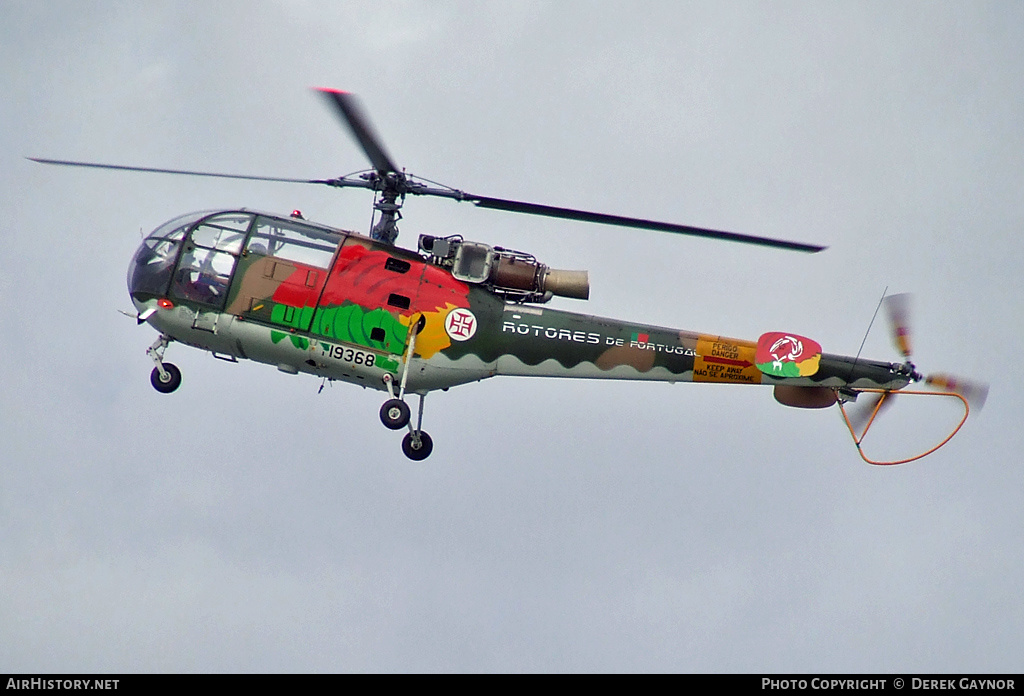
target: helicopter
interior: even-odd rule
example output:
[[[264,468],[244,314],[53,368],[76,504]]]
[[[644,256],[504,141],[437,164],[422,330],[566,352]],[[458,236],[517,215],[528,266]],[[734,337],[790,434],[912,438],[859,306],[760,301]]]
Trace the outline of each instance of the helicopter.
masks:
[[[773,385],[775,399],[785,406],[816,409],[838,405],[862,459],[872,464],[899,464],[926,456],[952,438],[967,419],[970,402],[983,403],[988,387],[941,375],[923,376],[911,362],[906,295],[884,296],[901,362],[885,362],[825,353],[816,341],[793,333],[769,332],[752,341],[601,317],[544,307],[553,297],[589,299],[587,271],[553,269],[529,253],[469,240],[460,235],[420,235],[416,250],[396,246],[402,206],[408,196],[431,196],[472,203],[481,208],[694,236],[803,253],[818,253],[825,246],[472,194],[408,174],[394,163],[354,94],[329,88],[315,88],[345,125],[369,159],[372,169],[331,179],[306,179],[217,173],[38,158],[28,158],[44,164],[194,176],[360,188],[374,192],[374,215],[368,235],[308,221],[297,209],[288,215],[238,208],[192,212],[167,221],[145,237],[128,266],[127,281],[138,324],[148,324],[160,334],[146,352],[154,364],[150,383],[159,393],[174,393],[182,384],[182,372],[163,356],[172,342],[194,347],[227,361],[252,360],[291,374],[304,373],[387,392],[378,416],[386,429],[406,431],[400,447],[409,460],[422,461],[431,454],[434,442],[422,426],[426,394],[502,375],[758,385]],[[899,391],[949,397],[962,401],[964,417],[945,441],[918,456],[884,463],[866,457],[860,444],[878,415]],[[848,414],[845,406],[867,391],[875,400],[860,414]],[[941,390],[934,393],[905,389],[921,380]],[[407,399],[414,393],[419,398],[415,420]]]

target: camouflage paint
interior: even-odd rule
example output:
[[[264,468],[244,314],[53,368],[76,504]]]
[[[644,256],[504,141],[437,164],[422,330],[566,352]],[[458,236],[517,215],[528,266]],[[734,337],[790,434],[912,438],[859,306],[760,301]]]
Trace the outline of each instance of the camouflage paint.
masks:
[[[313,312],[325,282],[327,270],[291,261],[279,260],[272,256],[264,256],[257,254],[243,254],[239,259],[228,297],[227,313],[259,321],[265,321],[304,331],[308,330],[313,317]]]
[[[382,372],[398,372],[412,327],[423,320],[415,342],[416,369],[409,373],[410,390],[443,388],[499,374],[751,384],[791,384],[795,386],[841,386],[901,388],[910,381],[897,365],[830,355],[816,356],[817,370],[797,368],[797,374],[764,374],[758,369],[755,342],[609,319],[531,305],[509,304],[485,287],[463,283],[416,254],[351,234],[343,238],[329,270],[255,254],[239,256],[227,301],[227,314],[246,321],[237,328],[239,338],[230,337],[230,321],[221,322],[218,336],[190,330],[175,338],[199,347],[216,342],[220,346],[254,340],[256,325],[268,327],[271,346],[290,345],[304,354],[293,359],[300,370],[348,379],[345,364],[330,347],[330,341],[374,351],[373,373],[364,369],[358,383],[380,389],[384,384],[369,378]],[[454,341],[445,329],[445,320],[454,309],[475,322],[473,334]],[[256,343],[248,351],[279,361],[281,353],[265,352]],[[163,324],[159,313],[153,317],[154,327]],[[156,300],[138,295],[137,304]]]
[[[337,256],[320,299],[311,331],[315,334],[397,354],[403,353],[408,337],[409,327],[423,317],[426,323],[416,338],[416,356],[429,358],[452,343],[443,329],[444,318],[453,307],[469,307],[468,297],[469,287],[442,269],[424,263],[420,257],[393,249],[386,251],[366,239],[349,237]],[[389,270],[388,263],[391,258],[409,266],[405,271]],[[384,331],[384,339],[375,341],[369,337],[374,327]],[[396,296],[407,305],[395,304]]]
[[[271,341],[275,344],[280,343],[285,337],[289,338],[293,346],[304,351],[308,349],[310,344],[309,340],[305,337],[289,333],[274,330],[270,330]]]
[[[905,386],[910,380],[894,371],[894,365],[833,355],[821,355],[818,359],[818,369],[810,374],[779,377],[763,374],[755,363],[757,344],[751,341],[640,324],[532,306],[508,305],[483,289],[476,288],[470,293],[472,310],[480,320],[481,326],[473,340],[454,344],[441,353],[457,364],[466,364],[471,357],[494,368],[494,374],[704,382],[736,384],[767,384],[788,383],[797,386],[842,386],[853,384],[864,387],[879,383],[893,389]]]
[[[391,313],[381,308],[367,310],[356,304],[349,303],[341,306],[318,307],[310,331],[314,334],[326,338],[355,344],[391,353],[402,353],[408,334],[408,327],[404,325]],[[372,330],[376,328],[384,332],[384,337],[381,341],[370,338]]]

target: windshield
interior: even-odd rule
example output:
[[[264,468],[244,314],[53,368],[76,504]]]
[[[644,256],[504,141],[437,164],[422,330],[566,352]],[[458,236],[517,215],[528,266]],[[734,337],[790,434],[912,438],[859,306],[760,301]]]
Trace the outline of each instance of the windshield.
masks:
[[[202,211],[179,216],[161,225],[148,235],[136,252],[128,269],[127,280],[130,293],[134,296],[138,293],[159,296],[166,294],[174,264],[183,238],[189,227],[202,218],[209,215],[211,211]]]

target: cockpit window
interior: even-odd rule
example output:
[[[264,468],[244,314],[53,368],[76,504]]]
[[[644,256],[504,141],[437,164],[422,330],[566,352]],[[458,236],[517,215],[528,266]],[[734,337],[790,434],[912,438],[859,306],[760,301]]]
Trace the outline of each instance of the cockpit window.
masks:
[[[223,307],[227,298],[227,292],[236,258],[230,254],[209,249],[189,246],[183,255],[176,274],[173,289],[175,295],[221,308]]]
[[[194,229],[183,253],[176,272],[172,289],[174,295],[220,308],[224,307],[237,256],[240,252],[249,226],[254,216],[246,213],[227,213],[208,218]]]
[[[204,216],[210,214],[207,212],[195,212],[179,216],[161,225],[148,235],[149,238],[163,238],[180,240],[184,235],[188,227]]]
[[[253,217],[252,215],[240,213],[231,213],[213,217],[206,220],[192,232],[192,238],[197,246],[215,249],[236,255],[241,251],[241,247]]]
[[[183,236],[183,230],[178,230],[181,234],[177,240],[173,239],[161,239],[149,238],[144,241],[144,246],[151,251],[145,255],[146,258],[140,259],[145,265],[152,266],[157,265],[161,266],[173,263],[181,236]]]
[[[323,269],[327,269],[341,240],[341,235],[332,231],[284,220],[260,217],[256,220],[256,225],[246,248],[246,254],[259,254]]]
[[[128,272],[128,286],[132,294],[140,293],[158,296],[166,293],[181,242],[190,226],[209,213],[200,212],[179,216],[163,224],[150,233],[136,252]]]

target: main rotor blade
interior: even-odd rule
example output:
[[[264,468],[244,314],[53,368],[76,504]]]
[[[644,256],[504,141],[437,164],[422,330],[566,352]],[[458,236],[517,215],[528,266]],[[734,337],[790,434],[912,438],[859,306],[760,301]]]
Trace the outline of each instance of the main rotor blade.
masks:
[[[373,129],[370,119],[366,116],[355,96],[350,93],[328,88],[315,88],[329,101],[347,124],[375,168],[382,175],[400,171],[384,149],[380,138]]]
[[[666,232],[790,250],[812,253],[821,251],[827,247],[817,245],[702,228],[662,222],[524,202],[466,194],[462,199],[471,201],[479,207],[550,217]]]
[[[261,176],[228,174],[183,170],[143,167],[84,162],[57,160],[30,157],[26,158],[39,163],[67,166],[72,166],[118,170],[196,176],[276,182],[295,183],[329,183],[324,180],[317,180]]]

